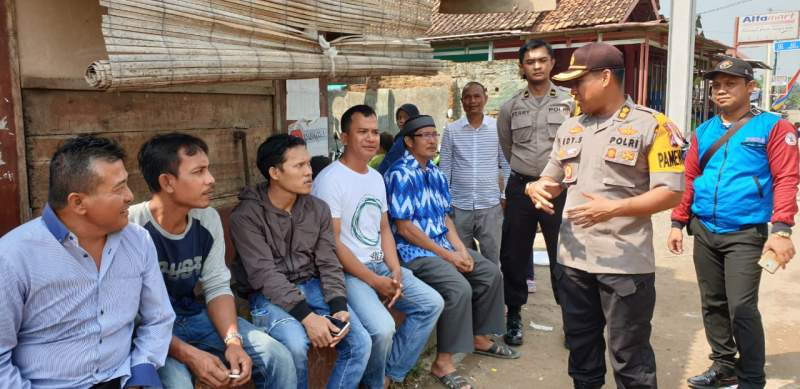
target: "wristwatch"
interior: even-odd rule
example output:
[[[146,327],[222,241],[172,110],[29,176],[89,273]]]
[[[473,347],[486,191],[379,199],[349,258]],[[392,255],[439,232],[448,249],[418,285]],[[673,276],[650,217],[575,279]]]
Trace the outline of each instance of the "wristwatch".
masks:
[[[229,332],[224,339],[224,343],[227,347],[231,341],[238,339],[241,344],[243,345],[243,337],[237,332]]]
[[[791,239],[791,232],[787,231],[776,231],[778,232],[774,232],[771,234],[784,238]]]

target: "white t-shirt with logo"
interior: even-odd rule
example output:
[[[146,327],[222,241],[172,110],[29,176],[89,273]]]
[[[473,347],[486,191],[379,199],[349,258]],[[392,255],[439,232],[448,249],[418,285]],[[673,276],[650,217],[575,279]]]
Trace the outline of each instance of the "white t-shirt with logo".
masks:
[[[357,258],[363,263],[383,261],[383,253],[381,247],[380,227],[382,214],[388,210],[386,196],[386,191],[383,178],[376,170],[370,168],[366,174],[359,173],[347,167],[339,161],[335,161],[319,173],[314,181],[312,194],[326,202],[331,210],[332,217],[341,220],[340,239]]]

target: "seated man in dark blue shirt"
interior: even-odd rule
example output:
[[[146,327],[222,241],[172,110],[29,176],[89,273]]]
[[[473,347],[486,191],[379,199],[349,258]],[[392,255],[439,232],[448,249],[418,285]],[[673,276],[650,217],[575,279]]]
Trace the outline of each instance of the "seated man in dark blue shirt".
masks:
[[[256,389],[294,387],[296,378],[291,356],[284,346],[250,323],[237,317],[233,295],[230,286],[230,273],[225,263],[223,230],[219,215],[209,204],[215,181],[209,170],[208,147],[203,140],[186,134],[174,133],[154,137],[143,145],[139,154],[140,170],[153,195],[151,200],[131,206],[129,220],[144,227],[150,234],[155,244],[162,273],[172,305],[177,315],[167,361],[159,373],[165,388],[193,388],[190,372],[206,385],[216,388],[242,385],[250,380],[251,370]],[[195,296],[196,289],[202,289],[206,301],[198,301]],[[228,368],[219,358],[228,363]]]

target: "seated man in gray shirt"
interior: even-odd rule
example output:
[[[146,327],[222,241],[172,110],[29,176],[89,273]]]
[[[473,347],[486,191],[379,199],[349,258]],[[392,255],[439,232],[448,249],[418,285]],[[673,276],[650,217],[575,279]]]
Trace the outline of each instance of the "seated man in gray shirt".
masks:
[[[250,380],[251,374],[256,388],[285,388],[295,386],[294,365],[287,349],[264,332],[237,315],[233,296],[230,286],[230,273],[225,264],[225,247],[222,224],[218,213],[209,204],[215,181],[209,170],[208,147],[203,140],[186,134],[173,133],[154,137],[144,144],[139,153],[139,167],[152,195],[152,200],[131,206],[130,221],[145,227],[155,243],[161,270],[171,303],[177,315],[166,365],[158,371],[165,388],[193,388],[192,375],[207,386],[216,387],[240,386]],[[198,301],[194,295],[200,284],[206,301]],[[227,362],[228,368],[220,358]]]

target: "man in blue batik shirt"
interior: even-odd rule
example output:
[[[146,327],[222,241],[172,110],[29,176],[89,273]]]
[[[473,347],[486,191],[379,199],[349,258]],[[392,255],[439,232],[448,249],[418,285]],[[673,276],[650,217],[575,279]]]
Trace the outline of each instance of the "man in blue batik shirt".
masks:
[[[431,286],[443,296],[445,304],[437,326],[437,356],[430,370],[446,387],[469,388],[468,380],[456,373],[452,358],[453,353],[467,352],[507,359],[519,358],[519,353],[502,344],[493,342],[488,335],[500,333],[504,330],[504,306],[502,277],[496,264],[473,250],[467,249],[457,235],[453,222],[448,215],[452,211],[450,194],[445,176],[431,161],[437,150],[439,136],[431,116],[417,116],[408,120],[399,136],[403,137],[406,149],[404,156],[393,164],[385,174],[390,216],[394,224],[397,249],[404,266],[412,270],[415,276]]]
[[[156,369],[164,364],[169,345],[174,315],[159,268],[155,247],[148,233],[141,227],[128,223],[128,207],[134,198],[127,184],[128,175],[124,165],[124,150],[113,140],[89,136],[67,140],[57,151],[50,162],[48,203],[41,216],[18,227],[0,239],[0,380],[0,388],[43,388],[118,389],[122,387],[162,387]]]

